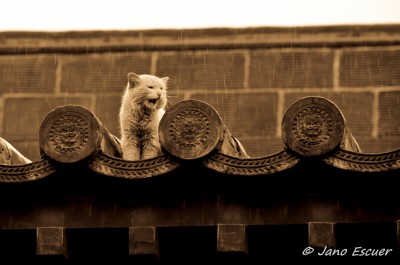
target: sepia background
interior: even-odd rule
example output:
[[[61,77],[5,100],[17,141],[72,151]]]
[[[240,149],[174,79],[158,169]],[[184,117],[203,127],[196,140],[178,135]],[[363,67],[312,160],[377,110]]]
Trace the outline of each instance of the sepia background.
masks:
[[[125,26],[108,28],[104,25],[113,20],[103,16],[103,23],[95,27],[85,23],[92,12],[87,12],[87,19],[83,21],[73,14],[63,27],[54,28],[57,19],[37,24],[41,17],[34,17],[23,24],[7,27],[4,17],[0,34],[0,136],[8,141],[31,160],[40,160],[38,137],[41,122],[48,112],[61,105],[72,104],[84,106],[93,112],[113,135],[119,137],[118,111],[128,72],[170,77],[169,85],[170,105],[182,100],[195,99],[204,101],[215,107],[232,134],[241,141],[250,156],[255,157],[270,155],[283,149],[281,123],[286,109],[295,101],[306,96],[323,96],[333,101],[341,109],[349,127],[364,153],[377,153],[390,151],[400,147],[400,19],[382,23],[377,20],[362,24],[344,20],[336,24],[332,21],[310,21],[300,24],[301,17],[293,16],[288,25],[283,23],[285,16],[275,24],[261,20],[240,24],[231,21],[241,21],[242,17],[238,16],[222,24],[189,24],[190,17],[202,12],[205,8],[190,7],[178,24],[168,24],[169,18],[176,14],[160,8],[151,8],[152,12],[143,7],[130,9],[121,7],[121,14],[126,19],[119,22]],[[151,23],[147,29],[141,23],[136,26],[125,23],[130,19],[135,22],[135,13],[141,18],[149,11],[153,20],[159,9],[164,12],[165,18],[159,25],[165,23],[166,28]],[[263,2],[267,11],[267,2],[260,1],[250,9],[258,15]],[[209,6],[210,14],[202,13],[202,17],[211,19],[219,13]],[[394,1],[377,1],[389,10]],[[74,17],[82,23],[82,28],[75,28]],[[225,10],[229,19],[229,9],[218,6],[219,11]],[[281,10],[294,11],[288,6],[281,6]],[[176,12],[185,6],[181,3],[175,8]],[[346,14],[357,6],[347,6]],[[311,1],[306,1],[306,7],[310,8]],[[302,9],[298,6],[297,12],[307,12]],[[325,6],[326,12],[331,6]],[[383,10],[376,9],[377,14]]]

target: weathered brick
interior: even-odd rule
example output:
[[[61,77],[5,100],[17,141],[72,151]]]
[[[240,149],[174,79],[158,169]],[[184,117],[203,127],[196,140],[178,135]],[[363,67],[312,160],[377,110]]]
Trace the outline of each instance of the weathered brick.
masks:
[[[276,130],[276,115],[277,95],[274,93],[239,93],[235,94],[193,94],[191,98],[203,101],[214,107],[220,115],[223,121],[232,135],[240,139],[246,136],[260,136],[262,137],[275,136]]]
[[[378,86],[400,85],[400,50],[371,50],[369,51],[344,51],[341,59],[340,68],[340,86],[355,87]]]
[[[360,137],[356,138],[361,148],[363,153],[382,153],[387,152],[398,149],[400,148],[400,136],[395,136],[389,137],[381,136],[377,138],[379,139],[373,139],[370,137]]]
[[[400,137],[400,91],[394,91],[392,92],[388,92],[380,93],[379,98],[379,136],[385,136],[389,137],[394,136]]]
[[[317,50],[313,51],[307,50],[301,51],[297,50],[292,52],[276,50],[267,51],[263,50],[255,50],[250,53],[250,63],[249,86],[252,88],[323,88],[332,87],[333,83],[333,52],[329,50]]]
[[[180,90],[189,89],[235,89],[244,87],[244,55],[240,53],[222,52],[218,53],[205,51],[183,51],[185,52],[167,53],[160,53],[158,58],[157,67],[157,73],[161,76],[169,76],[171,79],[170,86],[174,89]]]
[[[281,138],[262,137],[262,136],[255,137],[247,136],[243,136],[238,139],[241,143],[250,157],[261,157],[268,156],[283,150],[284,148],[283,142]]]
[[[49,112],[56,107],[68,104],[72,104],[81,105],[87,108],[91,107],[91,97],[57,97],[45,96],[41,98],[11,98],[5,99],[5,106],[2,136],[7,140],[15,140],[38,141],[40,124],[47,114]]]
[[[342,113],[345,118],[347,124],[356,140],[360,137],[372,137],[373,119],[373,95],[370,93],[346,93],[342,92],[332,93],[325,93],[316,92],[312,93],[290,93],[286,94],[285,99],[285,110],[293,103],[303,97],[310,96],[321,96],[330,100],[338,106]],[[363,150],[363,146],[360,146],[362,150]]]
[[[123,90],[127,83],[127,74],[130,72],[134,72],[138,74],[146,74],[150,73],[151,61],[151,53],[131,53],[109,53],[99,54],[81,55],[67,56],[62,58],[62,66],[61,91],[66,92],[94,92],[98,93],[107,92],[118,92]]]
[[[117,95],[113,95],[107,96],[103,95],[96,98],[96,102],[94,114],[98,117],[102,124],[106,127],[109,132],[119,138],[120,137],[119,118],[119,109],[121,104],[122,92],[121,96]]]
[[[37,140],[33,141],[23,140],[10,140],[9,143],[14,147],[24,156],[32,161],[39,161],[40,159],[40,152],[39,143]]]
[[[0,95],[4,93],[21,93],[25,92],[34,93],[48,93],[54,91],[55,83],[55,74],[58,58],[56,55],[24,55],[12,56],[8,55],[6,56],[0,56]]]

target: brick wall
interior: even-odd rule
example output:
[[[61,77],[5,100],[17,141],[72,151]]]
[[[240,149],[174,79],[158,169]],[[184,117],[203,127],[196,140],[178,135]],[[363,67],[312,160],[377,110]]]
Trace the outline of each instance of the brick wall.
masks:
[[[119,137],[118,111],[128,72],[147,73],[170,77],[169,92],[171,104],[184,99],[198,99],[209,103],[215,107],[233,135],[240,140],[249,154],[254,157],[267,155],[283,150],[280,125],[285,111],[290,104],[302,97],[313,95],[326,97],[336,103],[342,111],[352,132],[365,153],[385,152],[400,148],[400,25],[380,26],[350,26],[328,27],[219,29],[86,32],[0,32],[0,135],[31,160],[40,160],[38,138],[40,123],[49,111],[58,106],[68,104],[79,104],[93,111],[110,132]]]

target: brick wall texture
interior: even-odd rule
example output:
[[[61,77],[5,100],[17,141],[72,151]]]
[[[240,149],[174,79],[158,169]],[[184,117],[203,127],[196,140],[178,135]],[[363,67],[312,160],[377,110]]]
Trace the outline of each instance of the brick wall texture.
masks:
[[[0,135],[31,160],[40,160],[38,134],[42,119],[55,107],[67,104],[81,105],[91,110],[111,133],[119,137],[118,111],[128,72],[144,73],[170,77],[169,87],[170,105],[184,99],[198,99],[215,106],[231,133],[240,140],[250,156],[255,157],[270,155],[283,149],[280,127],[285,110],[295,101],[306,96],[323,96],[335,102],[341,110],[351,131],[365,153],[381,153],[400,148],[400,24],[396,27],[369,27],[363,28],[348,26],[326,28],[290,29],[269,28],[230,30],[178,30],[139,32],[107,32],[35,33],[0,33]]]

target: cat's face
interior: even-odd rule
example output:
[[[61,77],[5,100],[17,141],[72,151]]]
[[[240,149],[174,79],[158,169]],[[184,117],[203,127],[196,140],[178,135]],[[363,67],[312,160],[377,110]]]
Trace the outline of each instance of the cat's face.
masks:
[[[143,106],[150,110],[154,110],[166,107],[167,101],[167,82],[169,78],[167,77],[160,78],[152,75],[138,75],[134,73],[128,73],[128,90],[130,94],[131,98],[134,102]]]

